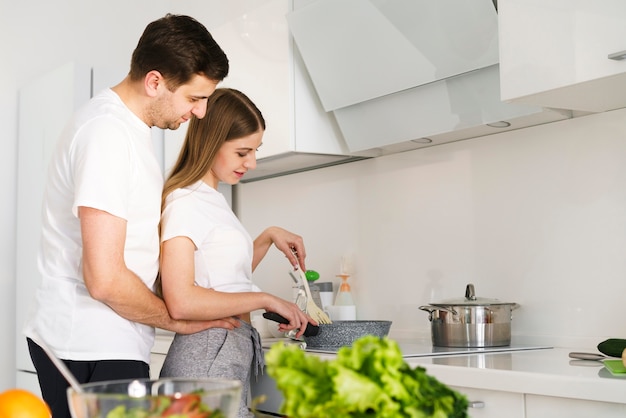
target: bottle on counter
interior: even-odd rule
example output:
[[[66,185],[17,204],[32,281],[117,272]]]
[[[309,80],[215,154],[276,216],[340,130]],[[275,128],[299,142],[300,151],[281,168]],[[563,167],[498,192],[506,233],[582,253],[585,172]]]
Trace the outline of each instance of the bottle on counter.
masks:
[[[334,305],[328,307],[327,312],[332,321],[339,320],[356,320],[356,308],[353,297],[352,298],[351,288],[347,280],[350,276],[346,274],[341,274],[336,277],[341,277],[342,281],[336,296]]]
[[[339,288],[335,301],[335,305],[347,306],[348,305],[355,305],[352,295],[351,290],[350,284],[348,282],[349,275],[345,274],[340,274],[336,277],[340,277],[342,281]]]

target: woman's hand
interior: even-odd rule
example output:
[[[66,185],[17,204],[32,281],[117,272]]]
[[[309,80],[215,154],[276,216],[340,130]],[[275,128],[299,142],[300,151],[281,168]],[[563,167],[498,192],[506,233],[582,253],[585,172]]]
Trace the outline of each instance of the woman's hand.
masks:
[[[254,252],[252,268],[254,270],[266,254],[270,246],[274,244],[278,250],[284,253],[292,266],[296,269],[299,265],[303,271],[306,271],[305,263],[306,253],[303,240],[301,236],[276,226],[272,226],[263,231],[254,242]]]
[[[288,320],[289,324],[279,324],[278,328],[280,332],[286,332],[292,330],[297,329],[296,338],[300,338],[306,329],[308,323],[315,325],[320,325],[307,314],[301,310],[299,308],[296,304],[274,296],[271,302],[265,309],[270,312],[274,312],[279,314]]]

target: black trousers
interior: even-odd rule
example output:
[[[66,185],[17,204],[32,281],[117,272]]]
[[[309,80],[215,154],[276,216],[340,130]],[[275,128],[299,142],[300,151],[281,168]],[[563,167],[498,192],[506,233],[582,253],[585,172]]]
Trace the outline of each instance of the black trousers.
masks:
[[[30,355],[37,372],[38,379],[44,401],[49,405],[52,413],[52,418],[71,418],[67,400],[67,390],[69,384],[50,359],[42,348],[30,339],[27,339]],[[79,383],[85,383],[112,380],[143,378],[149,378],[149,365],[142,361],[128,360],[74,361],[70,360],[63,360]]]

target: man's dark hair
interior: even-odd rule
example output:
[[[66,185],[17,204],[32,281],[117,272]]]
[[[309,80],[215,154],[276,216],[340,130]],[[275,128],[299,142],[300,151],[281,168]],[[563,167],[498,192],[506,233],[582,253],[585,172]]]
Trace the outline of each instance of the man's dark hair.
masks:
[[[131,80],[136,81],[141,79],[149,72],[153,70],[159,71],[166,80],[169,89],[173,91],[181,85],[186,83],[195,75],[203,75],[214,81],[220,82],[228,75],[229,65],[227,56],[208,31],[206,27],[192,17],[181,15],[169,14],[149,24],[145,29],[132,55],[130,73]]]

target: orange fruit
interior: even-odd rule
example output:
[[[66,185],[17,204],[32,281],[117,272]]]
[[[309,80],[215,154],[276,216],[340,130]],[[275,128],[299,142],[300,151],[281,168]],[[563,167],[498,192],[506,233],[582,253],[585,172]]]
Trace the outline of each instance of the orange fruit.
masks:
[[[21,389],[10,389],[0,393],[0,418],[51,418],[51,412],[47,404],[41,398],[29,391]]]

